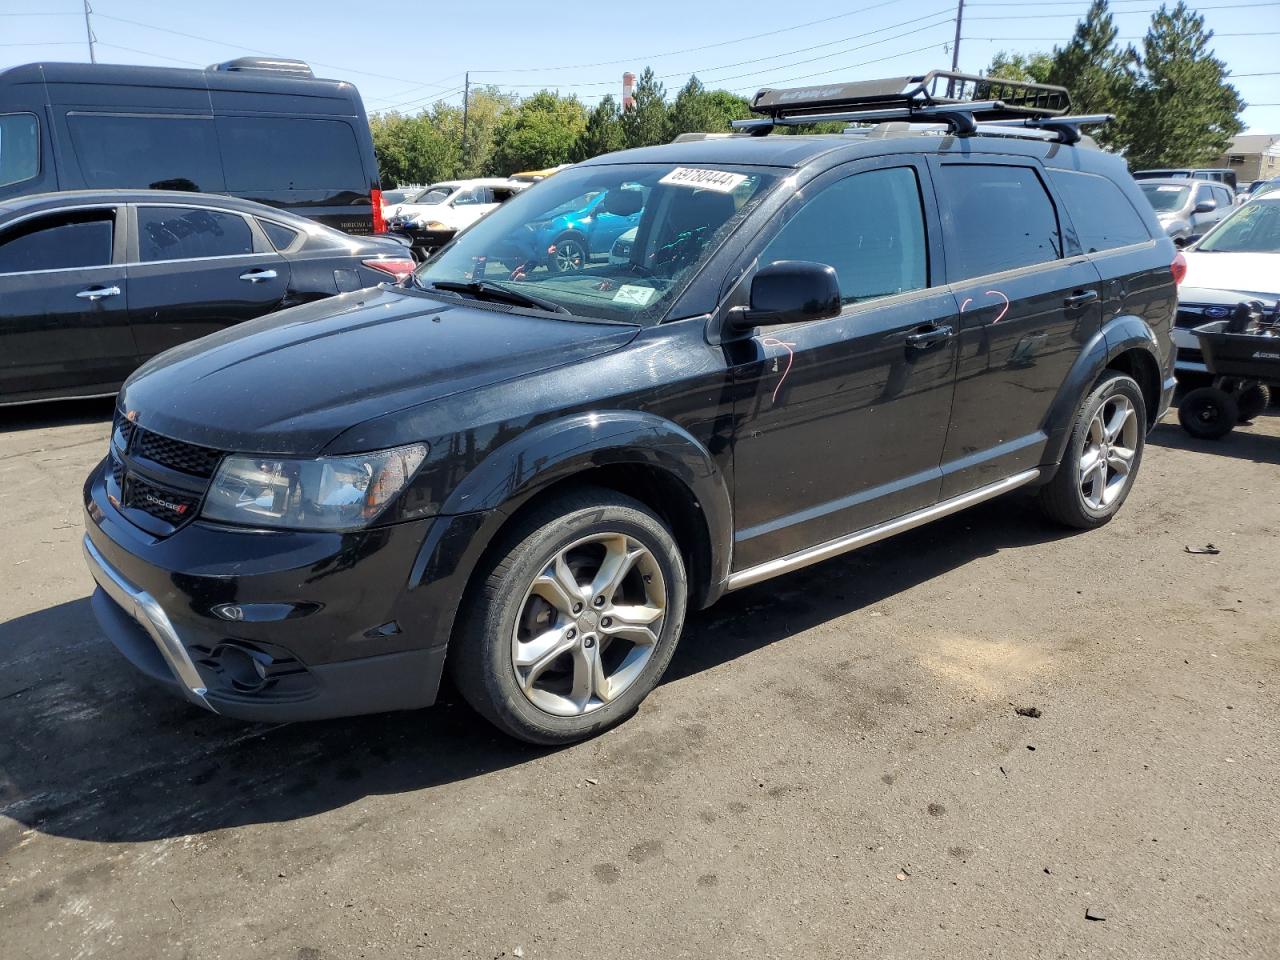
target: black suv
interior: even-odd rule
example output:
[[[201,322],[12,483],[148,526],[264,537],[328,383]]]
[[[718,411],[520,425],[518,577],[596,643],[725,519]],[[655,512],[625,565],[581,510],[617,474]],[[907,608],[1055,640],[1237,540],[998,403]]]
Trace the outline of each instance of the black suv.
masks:
[[[1148,431],[1172,396],[1177,253],[1120,159],[1080,144],[1079,124],[1049,112],[931,95],[932,74],[887,98],[884,84],[761,93],[749,134],[614,153],[561,172],[465,231],[402,286],[386,285],[268,316],[175,349],[144,366],[123,388],[108,455],[86,481],[86,554],[99,587],[92,604],[107,634],[134,664],[205,708],[234,717],[287,721],[430,705],[446,665],[467,700],[505,731],[534,742],[565,743],[624,719],[660,680],[690,607],[1030,485],[1052,519],[1082,529],[1108,522],[1131,489]],[[629,258],[585,259],[557,272],[518,253],[551,209],[605,190],[600,216],[642,214]],[[752,135],[811,116],[922,121],[832,137]]]

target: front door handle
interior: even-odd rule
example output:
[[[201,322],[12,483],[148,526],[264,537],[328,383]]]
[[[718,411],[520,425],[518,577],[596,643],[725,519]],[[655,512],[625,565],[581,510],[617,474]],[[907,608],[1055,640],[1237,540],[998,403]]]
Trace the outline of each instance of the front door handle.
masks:
[[[239,279],[253,283],[258,283],[277,278],[277,272],[272,269],[255,269],[242,274]]]
[[[1097,290],[1091,289],[1080,291],[1065,298],[1063,302],[1066,308],[1078,308],[1091,303],[1097,300],[1099,295]]]
[[[905,340],[908,346],[919,349],[924,349],[950,338],[953,334],[953,328],[948,325],[938,325],[919,330],[906,336]]]
[[[95,302],[105,298],[120,295],[121,291],[119,287],[114,285],[107,287],[98,286],[87,288],[76,293],[76,297]]]

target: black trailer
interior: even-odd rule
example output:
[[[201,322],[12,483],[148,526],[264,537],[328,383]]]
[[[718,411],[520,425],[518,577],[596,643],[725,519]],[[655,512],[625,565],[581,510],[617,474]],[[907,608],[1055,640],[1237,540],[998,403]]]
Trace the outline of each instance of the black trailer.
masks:
[[[1191,390],[1179,404],[1179,420],[1185,430],[1196,437],[1215,439],[1225,436],[1239,423],[1250,421],[1265,408],[1270,400],[1270,387],[1280,388],[1280,303],[1268,310],[1261,301],[1247,301],[1238,305],[1233,316],[1196,327],[1193,331],[1200,343],[1205,365],[1214,378],[1213,385]]]

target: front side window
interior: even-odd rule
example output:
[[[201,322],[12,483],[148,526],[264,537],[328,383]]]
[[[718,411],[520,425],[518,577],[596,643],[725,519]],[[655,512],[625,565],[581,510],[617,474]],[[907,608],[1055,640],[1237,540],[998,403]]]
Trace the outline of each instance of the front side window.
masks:
[[[1102,176],[1063,170],[1051,169],[1049,173],[1069,213],[1084,251],[1091,253],[1144,242],[1151,238],[1141,218],[1121,190],[1110,180]]]
[[[182,190],[196,192],[222,192],[225,186],[217,137],[212,119],[195,117],[139,116],[69,113],[67,120],[77,160],[86,186],[93,188],[140,188]]]
[[[482,187],[474,187],[461,191],[453,201],[453,206],[477,205],[487,203],[486,188]]]
[[[0,187],[18,183],[34,178],[39,173],[40,148],[38,119],[33,113],[0,114]]]
[[[812,261],[832,266],[837,271],[843,303],[849,304],[927,287],[928,283],[924,218],[917,176],[913,168],[905,167],[857,173],[825,188],[809,199],[769,243],[758,260],[761,267],[780,260]]]
[[[479,297],[528,296],[578,316],[643,323],[659,320],[727,235],[777,183],[776,173],[736,166],[695,167],[666,163],[587,166],[568,169],[504,203],[457,237],[416,271],[414,284],[429,291],[436,284],[480,284],[490,289],[470,294]],[[636,231],[628,259],[611,257],[614,235],[598,242],[592,225],[565,210],[578,211],[585,195],[602,197],[592,209],[593,219],[608,215],[612,223]]]
[[[1061,259],[1062,245],[1055,207],[1036,171],[1027,167],[973,164],[943,164],[938,191],[950,223],[950,244],[947,254],[949,271],[954,279],[971,278]]]
[[[435,205],[445,202],[453,192],[453,188],[449,187],[433,186],[427,188],[414,197],[409,202],[414,204]]]
[[[199,208],[155,207],[139,207],[137,212],[139,231],[139,253],[142,261],[147,262],[245,255],[253,252],[252,233],[246,220],[238,214]]]
[[[1280,253],[1280,202],[1255,200],[1239,208],[1230,216],[1225,219],[1196,246],[1197,251],[1224,253]]]
[[[106,266],[112,263],[115,210],[92,210],[38,217],[21,223],[0,236],[0,273],[11,273]]]

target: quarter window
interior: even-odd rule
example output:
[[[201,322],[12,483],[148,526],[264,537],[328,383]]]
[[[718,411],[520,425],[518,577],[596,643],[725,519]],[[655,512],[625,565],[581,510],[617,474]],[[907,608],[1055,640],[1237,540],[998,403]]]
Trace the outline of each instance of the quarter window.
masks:
[[[196,192],[220,192],[225,189],[217,137],[212,119],[192,117],[135,116],[68,113],[67,121],[76,155],[85,184],[89,187],[123,187],[182,190]]]
[[[1067,209],[1083,249],[1091,253],[1147,241],[1151,238],[1142,219],[1122,191],[1110,180],[1103,176],[1053,169],[1048,172]]]
[[[104,266],[112,264],[114,210],[93,210],[36,218],[18,225],[0,237],[0,273],[9,273]]]
[[[850,176],[823,189],[807,201],[770,242],[759,258],[760,266],[783,260],[814,261],[836,268],[843,303],[849,304],[927,287],[927,260],[923,214],[918,181],[914,169],[904,167],[871,171]]]
[[[238,214],[199,208],[153,207],[138,207],[138,214],[140,259],[145,262],[243,255],[253,253],[252,233],[246,220]]]
[[[277,251],[283,251],[293,244],[298,235],[298,231],[274,222],[261,219],[257,221],[270,241]]]
[[[940,186],[949,225],[948,267],[953,280],[972,278],[1059,259],[1063,253],[1055,206],[1035,170],[1026,167],[973,164],[944,164],[941,169]]]
[[[39,171],[39,131],[38,120],[34,114],[19,113],[0,116],[0,187],[22,182],[35,177]]]

